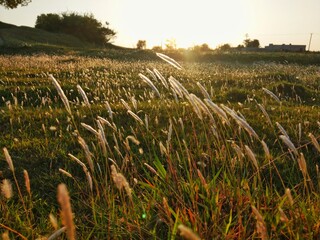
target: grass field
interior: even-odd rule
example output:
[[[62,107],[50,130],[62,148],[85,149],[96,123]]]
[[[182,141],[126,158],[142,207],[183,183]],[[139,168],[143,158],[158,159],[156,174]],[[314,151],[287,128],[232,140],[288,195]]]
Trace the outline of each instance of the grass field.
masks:
[[[37,54],[33,55],[0,55],[0,126],[1,130],[0,145],[3,150],[0,163],[1,194],[0,199],[0,232],[12,239],[95,239],[283,239],[317,239],[320,234],[320,175],[319,171],[320,155],[320,66],[308,64],[308,58],[315,59],[315,55],[283,55],[280,61],[264,61],[260,54],[256,61],[220,61],[180,62],[182,69],[177,69],[171,60],[135,60],[125,61],[123,56],[114,61],[100,56],[56,55]]]

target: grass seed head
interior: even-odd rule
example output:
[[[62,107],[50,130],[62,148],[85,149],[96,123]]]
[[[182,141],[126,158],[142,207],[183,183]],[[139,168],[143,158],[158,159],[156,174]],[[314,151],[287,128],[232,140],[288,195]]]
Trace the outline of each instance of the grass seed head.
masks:
[[[72,212],[70,200],[69,193],[65,184],[59,184],[58,187],[58,201],[60,205],[61,209],[61,213],[62,221],[63,224],[66,228],[68,240],[75,240],[75,226],[73,220],[73,214]]]
[[[8,199],[9,199],[13,196],[12,185],[10,181],[11,180],[5,179],[2,180],[1,188],[1,192],[4,197]]]
[[[5,157],[6,160],[8,164],[11,171],[13,172],[15,171],[11,156],[10,155],[6,147],[4,147],[3,150]]]
[[[191,229],[182,224],[181,223],[178,227],[179,231],[180,231],[180,235],[185,239],[190,240],[200,240],[200,237],[195,234]]]

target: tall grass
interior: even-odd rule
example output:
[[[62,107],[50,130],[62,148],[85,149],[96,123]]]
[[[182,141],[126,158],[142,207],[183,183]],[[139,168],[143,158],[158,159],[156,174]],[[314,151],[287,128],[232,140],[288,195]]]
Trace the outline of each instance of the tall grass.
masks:
[[[275,71],[296,74],[303,70],[310,74],[301,76],[311,81],[306,83],[314,86],[314,96],[319,96],[315,68],[272,64],[234,66],[218,64],[183,64],[185,68],[171,58],[161,55],[165,63],[153,62],[135,63],[83,58],[31,57],[35,62],[29,66],[23,61],[17,66],[25,72],[37,72],[36,79],[22,78],[23,83],[32,85],[22,96],[19,91],[3,96],[2,112],[8,138],[3,138],[5,165],[0,165],[5,179],[12,179],[15,184],[12,188],[13,196],[3,194],[0,199],[0,205],[3,210],[0,226],[12,237],[35,238],[40,236],[52,240],[64,234],[68,239],[115,239],[173,239],[181,237],[187,239],[245,239],[259,237],[263,239],[290,239],[318,237],[319,231],[319,174],[316,167],[319,156],[319,127],[316,121],[318,106],[305,104],[282,96],[273,89]],[[247,88],[248,94],[244,102],[231,102],[227,98],[230,87]],[[16,167],[12,163],[27,157],[27,149],[41,153],[34,159],[30,157]],[[18,72],[12,72],[15,78],[4,80],[7,85],[18,84]],[[48,75],[54,62],[59,64],[53,75]],[[2,69],[12,69],[6,59],[2,64]],[[3,181],[1,189],[9,189],[7,180]],[[24,176],[25,189],[19,188]],[[46,160],[45,168],[40,164]]]

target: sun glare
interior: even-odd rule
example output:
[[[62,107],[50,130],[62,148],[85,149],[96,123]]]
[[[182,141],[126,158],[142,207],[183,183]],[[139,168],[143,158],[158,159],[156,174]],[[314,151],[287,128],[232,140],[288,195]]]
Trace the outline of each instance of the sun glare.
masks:
[[[225,43],[240,44],[244,37],[247,27],[247,17],[245,6],[238,1],[229,0],[225,1],[208,0],[192,1],[180,1],[182,0],[173,1],[165,0],[158,4],[154,4],[147,0],[142,0],[138,3],[132,3],[121,6],[122,12],[127,17],[119,20],[122,28],[130,29],[123,38],[128,39],[129,45],[133,45],[140,39],[146,40],[148,47],[165,45],[168,39],[175,39],[178,47],[186,48],[205,43],[212,47]],[[154,9],[154,11],[143,11],[142,5],[149,9]]]

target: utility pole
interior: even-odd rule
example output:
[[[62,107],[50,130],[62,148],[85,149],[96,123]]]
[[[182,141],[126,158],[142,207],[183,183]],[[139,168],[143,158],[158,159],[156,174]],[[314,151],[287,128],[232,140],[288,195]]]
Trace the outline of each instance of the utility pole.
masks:
[[[308,51],[310,51],[311,42],[313,33],[311,33],[310,36],[308,48]]]

